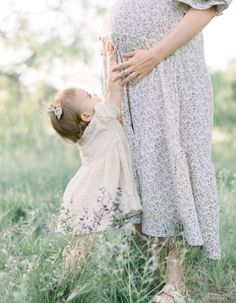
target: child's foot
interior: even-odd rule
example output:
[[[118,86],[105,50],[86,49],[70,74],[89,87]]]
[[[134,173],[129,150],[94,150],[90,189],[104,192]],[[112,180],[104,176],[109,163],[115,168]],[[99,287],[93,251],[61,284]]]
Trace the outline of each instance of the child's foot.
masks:
[[[66,270],[71,271],[75,269],[79,271],[82,267],[90,250],[92,249],[94,243],[93,242],[92,238],[90,238],[86,236],[80,235],[76,235],[75,239],[71,245],[68,245],[64,248],[62,256],[64,257],[64,265]]]
[[[77,267],[78,271],[80,269],[81,265],[80,255],[78,251],[75,247],[66,247],[63,252],[64,261],[64,265],[65,269],[71,272],[73,269],[73,268]]]

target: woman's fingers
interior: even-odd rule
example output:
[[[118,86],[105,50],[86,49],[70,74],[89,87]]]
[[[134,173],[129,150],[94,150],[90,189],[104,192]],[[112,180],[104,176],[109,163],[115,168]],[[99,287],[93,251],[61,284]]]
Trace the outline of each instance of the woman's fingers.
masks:
[[[128,62],[124,63],[123,63],[119,65],[113,67],[112,70],[113,72],[117,71],[121,71],[119,70],[130,67],[131,64]]]
[[[136,52],[137,51],[133,51],[125,53],[122,55],[124,58],[130,58],[134,56]]]
[[[129,74],[129,76],[122,80],[121,79],[120,85],[123,85],[135,80],[137,76],[137,73],[133,72]]]
[[[132,85],[136,85],[138,82],[144,78],[144,76],[140,74],[141,75],[139,75],[134,79],[135,80],[131,82]]]
[[[129,69],[126,69],[115,76],[113,79],[114,82],[122,78],[130,75],[131,72],[132,74],[132,69],[128,68]]]

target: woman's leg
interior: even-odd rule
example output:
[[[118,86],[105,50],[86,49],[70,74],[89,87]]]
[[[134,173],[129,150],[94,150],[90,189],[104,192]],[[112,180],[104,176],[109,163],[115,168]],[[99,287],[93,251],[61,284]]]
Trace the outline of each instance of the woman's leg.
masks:
[[[65,268],[70,271],[76,266],[77,270],[80,270],[87,256],[93,245],[92,237],[88,235],[84,235],[76,234],[71,244],[66,247],[63,251],[64,263]]]
[[[166,257],[167,261],[166,266],[166,284],[174,284],[178,292],[183,293],[185,290],[184,277],[185,265],[184,261],[185,261],[186,248],[185,247],[185,240],[181,238],[182,239],[178,240],[178,241],[171,237],[168,238],[164,237],[155,238],[157,246],[156,245],[157,253],[157,258],[159,258],[160,251]],[[142,247],[146,247],[146,241],[142,232],[142,228],[141,224],[134,224],[136,234],[140,243],[141,243]],[[174,301],[173,297],[163,292],[159,295],[168,302],[172,303]],[[160,274],[158,270],[157,272],[158,276]]]
[[[143,235],[142,234],[142,225],[140,224],[134,224],[136,234],[139,236]]]
[[[167,283],[175,284],[178,290],[181,292],[183,291],[184,283],[184,277],[185,265],[184,261],[185,257],[185,251],[184,249],[175,247],[176,248],[171,249],[168,254],[167,269]]]
[[[184,260],[185,262],[186,249],[184,244],[185,244],[184,240],[178,241],[177,241],[172,238],[166,239],[168,238],[159,238],[159,240],[165,247],[167,253],[166,276],[166,284],[173,284],[175,285],[178,292],[182,293],[185,291],[184,274],[185,269],[185,265]],[[166,302],[174,302],[173,297],[172,297],[164,292],[160,294],[160,296],[169,301]]]
[[[143,250],[144,248],[144,250],[147,249],[147,240],[145,236],[146,235],[142,233],[142,225],[140,224],[134,224],[135,231],[138,241],[140,244]]]

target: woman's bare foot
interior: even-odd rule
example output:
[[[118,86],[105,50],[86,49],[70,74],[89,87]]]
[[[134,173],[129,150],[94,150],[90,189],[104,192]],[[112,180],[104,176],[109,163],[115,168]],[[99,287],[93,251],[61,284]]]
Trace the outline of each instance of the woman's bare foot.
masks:
[[[163,292],[161,295],[160,293],[160,297],[163,298],[164,301],[162,302],[169,303],[174,303],[175,302],[173,297]]]

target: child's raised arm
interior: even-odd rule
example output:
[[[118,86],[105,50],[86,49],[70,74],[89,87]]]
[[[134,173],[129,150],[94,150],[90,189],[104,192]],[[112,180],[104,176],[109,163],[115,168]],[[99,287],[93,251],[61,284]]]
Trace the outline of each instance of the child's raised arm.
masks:
[[[116,82],[111,81],[117,73],[112,71],[112,68],[117,65],[116,50],[118,49],[112,45],[111,41],[108,40],[106,44],[105,50],[107,58],[107,77],[106,81],[107,89],[107,99],[118,107],[120,108],[122,100],[123,94],[123,87]]]

